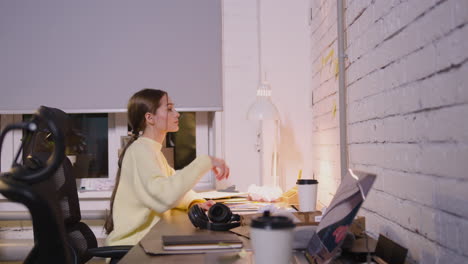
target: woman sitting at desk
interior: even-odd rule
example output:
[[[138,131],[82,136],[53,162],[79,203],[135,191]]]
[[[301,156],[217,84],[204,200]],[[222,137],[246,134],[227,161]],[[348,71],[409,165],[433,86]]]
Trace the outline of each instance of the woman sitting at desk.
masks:
[[[160,219],[164,212],[173,208],[187,209],[195,203],[200,203],[201,208],[208,209],[214,202],[205,200],[191,190],[198,180],[212,168],[218,181],[229,177],[229,169],[224,160],[204,155],[198,157],[183,169],[176,172],[167,162],[161,151],[163,141],[167,132],[175,132],[179,130],[178,122],[179,114],[175,109],[170,97],[164,91],[151,89],[144,89],[131,96],[128,105],[128,118],[132,131],[132,138],[125,147],[119,159],[119,167],[116,180],[116,184],[111,198],[110,213],[106,220],[105,227],[108,236],[106,240],[106,245],[133,245],[139,242],[143,237]]]

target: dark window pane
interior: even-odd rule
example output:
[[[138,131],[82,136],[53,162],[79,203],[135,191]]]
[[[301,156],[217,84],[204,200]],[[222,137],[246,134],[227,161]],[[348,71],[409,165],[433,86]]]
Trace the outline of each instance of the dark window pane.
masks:
[[[175,133],[170,133],[174,144],[174,169],[178,170],[183,168],[186,166],[196,158],[196,112],[185,112],[180,115],[179,121],[179,131]]]
[[[73,163],[73,170],[77,178],[97,178],[108,177],[108,114],[69,114],[74,129],[83,136],[83,142],[82,147],[79,148],[67,146],[66,154]],[[32,115],[24,115],[23,119],[28,121]],[[66,142],[70,142],[71,138],[66,138]]]
[[[178,170],[183,168],[186,166],[196,158],[196,112],[182,112],[179,121],[179,131],[174,133],[168,133],[165,140],[162,151],[168,162],[174,169]],[[122,149],[130,138],[127,136],[122,138],[121,145]],[[132,130],[129,126],[128,131]]]

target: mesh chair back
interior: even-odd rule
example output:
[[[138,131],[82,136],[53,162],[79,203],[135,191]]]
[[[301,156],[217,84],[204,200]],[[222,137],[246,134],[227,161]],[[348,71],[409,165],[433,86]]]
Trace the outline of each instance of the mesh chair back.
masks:
[[[72,165],[69,159],[65,157],[61,165],[53,176],[42,182],[33,185],[32,188],[36,190],[41,196],[49,202],[51,206],[56,212],[57,222],[63,225],[64,235],[70,249],[70,253],[73,263],[81,264],[86,262],[93,257],[87,252],[88,248],[97,248],[97,241],[95,236],[91,229],[85,224],[81,222],[81,215],[78,195],[75,177],[73,174]],[[32,146],[28,146],[30,153],[28,157],[30,163],[34,163],[39,166],[47,161],[51,154],[44,151],[42,141],[46,140],[45,136],[38,133],[33,141]]]

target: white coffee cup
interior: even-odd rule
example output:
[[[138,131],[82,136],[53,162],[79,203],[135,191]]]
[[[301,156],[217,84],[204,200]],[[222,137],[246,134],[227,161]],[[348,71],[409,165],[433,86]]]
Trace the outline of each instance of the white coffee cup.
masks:
[[[305,212],[316,211],[317,189],[318,185],[318,181],[314,179],[298,179],[296,183],[298,188],[299,202],[299,207],[300,211]]]
[[[284,216],[270,216],[269,211],[266,211],[263,216],[253,219],[251,223],[250,236],[254,253],[255,263],[282,264],[290,264],[292,255],[293,231],[295,225],[292,220]]]

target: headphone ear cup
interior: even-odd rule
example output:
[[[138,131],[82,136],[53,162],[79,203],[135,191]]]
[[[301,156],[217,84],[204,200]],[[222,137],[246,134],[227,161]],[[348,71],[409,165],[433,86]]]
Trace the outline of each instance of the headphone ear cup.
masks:
[[[189,218],[193,225],[198,228],[203,229],[207,229],[209,225],[209,220],[204,211],[199,206],[195,204],[190,209],[188,213]]]
[[[214,223],[210,222],[207,229],[215,231],[227,231],[233,228],[240,226],[240,222],[219,223]]]
[[[229,207],[221,203],[217,203],[210,207],[210,208],[208,212],[208,216],[211,221],[215,223],[227,223],[231,221],[233,216],[231,211]]]
[[[239,214],[232,214],[231,221],[237,221],[237,222],[241,221],[241,218]]]

